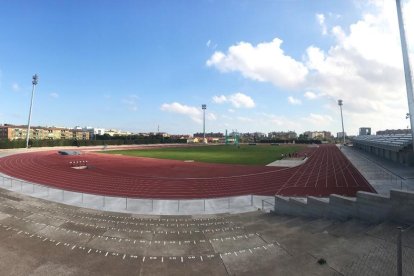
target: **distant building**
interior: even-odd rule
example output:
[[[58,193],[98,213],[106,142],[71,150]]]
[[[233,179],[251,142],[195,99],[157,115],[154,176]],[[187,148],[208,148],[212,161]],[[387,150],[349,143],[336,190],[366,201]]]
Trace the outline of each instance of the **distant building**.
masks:
[[[112,137],[121,136],[128,136],[133,134],[134,133],[127,131],[123,131],[114,129],[110,129],[106,131],[105,130],[105,134],[107,134]]]
[[[332,136],[331,132],[327,131],[306,131],[305,133],[304,131],[304,137],[305,135],[308,139],[321,140],[327,140],[332,138]]]
[[[283,132],[272,132],[268,133],[268,137],[269,139],[278,140],[292,140],[297,138],[297,136],[296,132],[292,131],[285,132],[281,131]]]
[[[224,137],[224,134],[219,132],[217,133],[209,132],[211,133],[205,133],[205,137],[207,138],[208,137],[218,137],[216,138]],[[202,133],[196,133],[192,136],[194,137],[203,138],[204,136],[204,134]]]
[[[239,134],[240,140],[241,142],[246,143],[254,142],[258,142],[263,139],[267,137],[266,133],[256,132],[252,133],[241,133]],[[230,137],[233,137],[233,135],[230,135]],[[229,140],[228,141],[229,143]]]
[[[77,126],[75,129],[80,129],[86,132],[89,132],[90,140],[95,139],[96,135],[104,135],[105,133],[105,129],[103,128],[85,127],[82,128]]]
[[[400,134],[411,134],[411,129],[402,129],[390,130],[387,129],[387,130],[378,131],[377,130],[376,135],[383,135]]]
[[[240,133],[240,137],[249,137],[253,138],[254,137],[258,139],[262,138],[266,138],[267,137],[266,133],[256,132],[252,133]]]
[[[67,139],[88,140],[90,139],[89,132],[85,131],[81,129],[73,129],[57,127],[48,127],[34,126],[30,128],[30,138],[37,140],[50,140]],[[0,127],[0,139],[17,140],[22,140],[26,139],[27,131],[27,125],[16,125],[6,124]]]
[[[169,138],[174,139],[178,139],[182,140],[186,139],[187,140],[191,139],[190,135],[186,134],[173,134],[169,136],[171,137]]]
[[[359,128],[359,135],[371,135],[371,128],[367,127],[363,127]]]
[[[337,135],[338,140],[339,138],[343,138],[345,134],[345,137],[347,137],[347,136],[346,132],[338,132]]]
[[[209,132],[211,133],[205,133],[206,141],[206,142],[211,143],[216,143],[223,142],[224,140],[224,134],[219,132],[217,133]],[[193,134],[193,140],[195,143],[204,141],[203,140],[204,134],[202,133],[197,133]]]

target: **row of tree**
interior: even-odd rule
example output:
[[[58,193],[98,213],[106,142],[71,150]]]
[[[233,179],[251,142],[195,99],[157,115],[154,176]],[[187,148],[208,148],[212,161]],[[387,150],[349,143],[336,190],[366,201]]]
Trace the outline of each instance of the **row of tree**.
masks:
[[[29,147],[45,147],[68,146],[78,146],[121,145],[145,144],[178,143],[185,143],[188,141],[185,139],[172,139],[168,137],[163,137],[158,135],[152,136],[125,136],[112,137],[108,135],[106,137],[105,135],[101,136],[97,135],[96,139],[92,140],[78,140],[74,139],[60,140],[29,140]],[[15,148],[22,148],[26,147],[26,140],[16,140],[0,139],[0,149]]]

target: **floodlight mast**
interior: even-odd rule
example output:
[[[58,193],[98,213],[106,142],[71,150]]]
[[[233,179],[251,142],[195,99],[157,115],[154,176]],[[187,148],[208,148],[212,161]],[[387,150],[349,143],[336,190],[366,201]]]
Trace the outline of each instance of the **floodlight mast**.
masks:
[[[32,109],[34,97],[35,88],[38,83],[38,76],[36,73],[32,78],[32,88],[31,101],[30,105],[28,122],[26,138],[26,147],[28,150],[29,146],[30,130],[31,117],[32,111]]]
[[[202,104],[203,116],[203,143],[206,143],[205,132],[205,116],[206,104]]]
[[[338,104],[340,108],[341,117],[342,127],[343,144],[344,146],[345,144],[345,137],[344,126],[343,119],[342,108],[343,102],[340,98],[338,101]]]
[[[413,152],[414,150],[414,99],[413,84],[412,73],[410,65],[409,56],[408,52],[403,18],[401,6],[401,0],[396,0],[397,11],[401,43],[403,59],[405,78],[407,94],[407,98],[409,110],[409,114],[410,115],[406,116],[410,118],[411,132],[412,136]]]

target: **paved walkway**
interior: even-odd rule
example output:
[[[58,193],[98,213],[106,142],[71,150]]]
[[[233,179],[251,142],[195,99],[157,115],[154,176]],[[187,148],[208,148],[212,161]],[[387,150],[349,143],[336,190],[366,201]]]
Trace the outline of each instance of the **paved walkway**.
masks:
[[[376,190],[380,194],[388,196],[391,189],[399,189],[411,191],[414,191],[414,168],[395,163],[378,157],[356,149],[355,148],[346,146],[341,148],[342,151],[353,164]]]

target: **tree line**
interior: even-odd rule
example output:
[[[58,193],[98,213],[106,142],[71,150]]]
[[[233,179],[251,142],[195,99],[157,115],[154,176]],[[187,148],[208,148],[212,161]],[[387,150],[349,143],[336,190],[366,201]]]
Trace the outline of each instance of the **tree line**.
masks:
[[[175,143],[187,143],[187,139],[178,139],[167,137],[162,137],[161,135],[145,136],[136,135],[126,136],[120,136],[112,137],[108,135],[96,135],[93,140],[62,139],[55,140],[49,139],[45,140],[41,140],[29,139],[29,147],[46,147],[69,146],[93,146],[116,145],[123,145],[146,144],[159,144],[166,143],[170,144]],[[0,149],[19,148],[26,148],[26,140],[16,140],[0,139]]]

